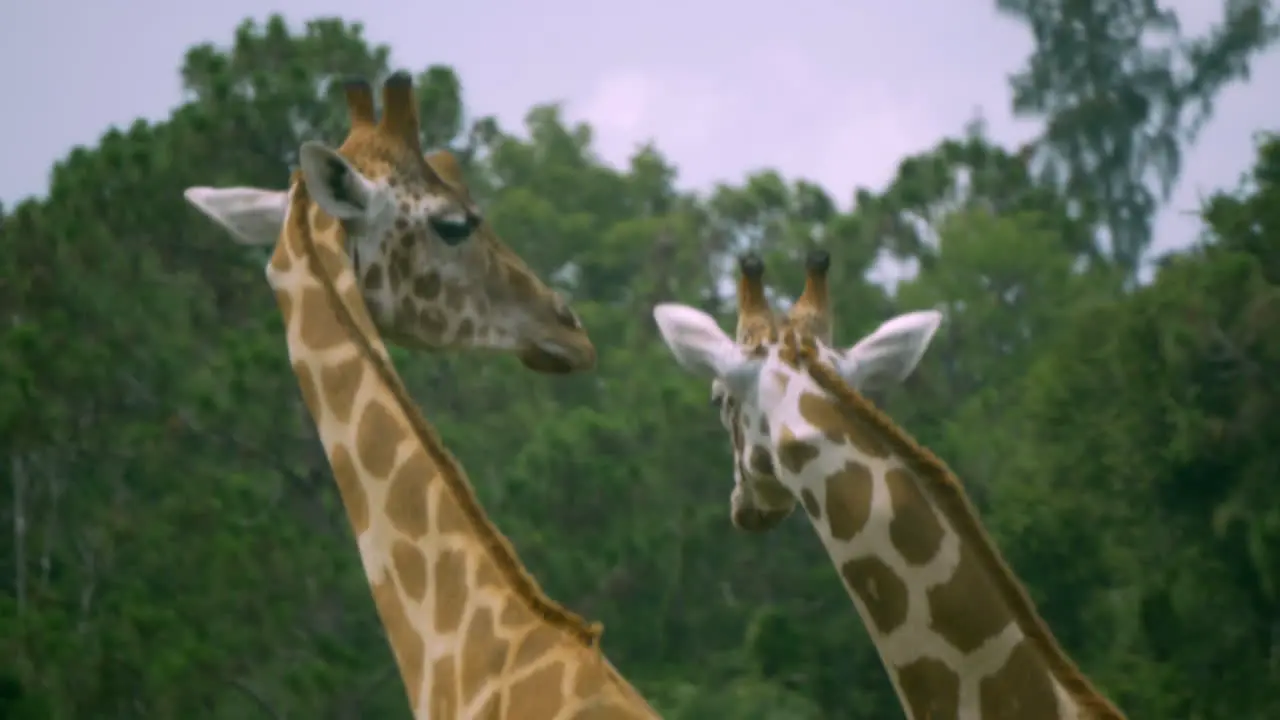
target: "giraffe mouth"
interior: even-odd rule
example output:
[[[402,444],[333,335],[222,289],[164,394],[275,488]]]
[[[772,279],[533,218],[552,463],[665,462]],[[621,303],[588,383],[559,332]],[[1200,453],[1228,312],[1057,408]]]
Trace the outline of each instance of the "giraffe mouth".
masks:
[[[547,374],[568,374],[588,370],[594,367],[596,358],[594,348],[589,346],[583,352],[567,348],[557,343],[549,342],[534,342],[519,354],[519,358],[525,367],[536,372]]]
[[[774,529],[791,514],[792,509],[778,510],[765,510],[753,508],[735,508],[731,514],[732,524],[739,530],[749,534],[764,534]]]

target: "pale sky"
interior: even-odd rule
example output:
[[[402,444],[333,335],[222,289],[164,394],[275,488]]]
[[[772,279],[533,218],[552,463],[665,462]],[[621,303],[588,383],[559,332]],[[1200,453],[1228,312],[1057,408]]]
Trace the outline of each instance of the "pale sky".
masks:
[[[5,99],[0,135],[8,140],[0,170],[0,200],[9,206],[27,195],[45,193],[49,166],[77,144],[93,145],[108,126],[143,117],[162,120],[181,99],[178,71],[186,48],[204,40],[227,46],[239,21],[280,11],[295,25],[317,16],[336,15],[364,22],[367,38],[393,48],[393,66],[418,71],[433,63],[452,64],[462,79],[466,104],[474,114],[496,114],[507,131],[522,130],[521,117],[535,103],[562,101],[568,118],[587,120],[596,128],[597,150],[606,161],[622,163],[639,143],[652,139],[679,170],[682,187],[704,189],[719,181],[738,182],[752,169],[771,168],[820,183],[846,208],[857,185],[879,189],[889,180],[900,159],[957,133],[980,108],[995,138],[1010,145],[1033,135],[1037,126],[1011,118],[1007,78],[1027,57],[1032,42],[1024,28],[995,14],[994,0],[906,0],[899,2],[800,0],[784,5],[753,0],[653,0],[620,4],[582,0],[417,2],[378,0],[344,3],[333,0],[221,0],[199,4],[160,0],[96,3],[74,0],[0,3],[0,69]],[[1253,80],[1223,93],[1214,118],[1186,159],[1182,180],[1157,225],[1157,249],[1180,246],[1192,240],[1199,224],[1184,213],[1197,207],[1199,197],[1236,182],[1253,158],[1252,132],[1280,124],[1280,54],[1272,53],[1255,62]],[[1199,31],[1218,14],[1222,0],[1173,0],[1187,30]]]

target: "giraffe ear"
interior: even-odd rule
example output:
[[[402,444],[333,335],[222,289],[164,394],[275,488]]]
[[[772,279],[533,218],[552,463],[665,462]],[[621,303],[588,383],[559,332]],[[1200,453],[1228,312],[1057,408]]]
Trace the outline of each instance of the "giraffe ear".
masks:
[[[299,163],[305,180],[308,193],[326,213],[340,220],[358,220],[366,217],[375,189],[373,183],[361,173],[341,154],[320,142],[309,141],[302,144],[299,155]]]
[[[856,389],[877,389],[903,380],[915,369],[942,321],[942,314],[935,310],[903,314],[888,321],[848,350],[838,362],[838,371]]]
[[[225,188],[191,187],[184,190],[184,198],[204,214],[225,228],[240,242],[250,245],[270,245],[276,242],[280,234],[287,210],[288,194],[284,191],[274,191],[242,187]]]
[[[738,345],[723,331],[712,317],[706,313],[685,305],[666,303],[654,307],[654,316],[663,339],[680,365],[689,371],[704,377],[721,380],[729,392],[740,397],[752,384],[760,369],[760,362],[747,357]]]

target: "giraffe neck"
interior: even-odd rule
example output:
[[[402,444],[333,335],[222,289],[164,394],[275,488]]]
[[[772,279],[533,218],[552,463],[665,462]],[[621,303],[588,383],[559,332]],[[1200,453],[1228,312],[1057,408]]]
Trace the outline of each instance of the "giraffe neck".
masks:
[[[821,432],[824,440],[797,475],[806,510],[871,636],[907,715],[914,719],[947,717],[974,720],[997,718],[1043,718],[1047,720],[1122,720],[1122,714],[1094,688],[1066,655],[987,534],[959,482],[946,466],[824,367],[814,364],[809,369],[818,387],[799,396],[798,415]]]
[[[266,272],[285,320],[290,359],[334,474],[372,593],[416,718],[575,717],[592,710],[602,718],[652,718],[657,716],[598,650],[599,629],[549,599],[523,567],[509,543],[484,514],[463,471],[410,400],[371,321],[343,248],[329,236],[313,231],[305,185],[294,182],[283,232]]]

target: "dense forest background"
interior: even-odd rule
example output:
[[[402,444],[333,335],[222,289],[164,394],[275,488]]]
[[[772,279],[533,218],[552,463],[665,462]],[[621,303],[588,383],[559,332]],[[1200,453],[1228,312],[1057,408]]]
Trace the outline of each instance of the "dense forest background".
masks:
[[[999,1],[1036,36],[1036,52],[1012,79],[1017,111],[1044,120],[1044,135],[1024,148],[1000,148],[976,125],[903,162],[889,186],[835,199],[818,186],[765,171],[698,195],[675,185],[676,169],[656,147],[641,148],[621,170],[593,155],[591,127],[565,123],[554,105],[531,109],[521,133],[467,112],[460,79],[446,66],[427,67],[418,77],[425,145],[454,148],[501,235],[546,276],[560,277],[602,352],[596,374],[534,381],[513,359],[396,354],[400,372],[471,476],[482,500],[552,596],[606,625],[605,651],[667,717],[798,720],[902,717],[885,676],[836,575],[802,516],[763,538],[735,533],[728,522],[729,450],[704,386],[681,373],[655,336],[650,306],[665,299],[696,303],[728,319],[727,259],[746,246],[765,252],[782,296],[799,287],[803,251],[818,244],[832,250],[838,341],[847,345],[895,312],[938,305],[948,320],[915,376],[880,402],[962,476],[991,530],[1067,649],[1132,718],[1280,718],[1280,207],[1280,139],[1259,129],[1256,165],[1204,203],[1202,242],[1160,260],[1153,281],[1136,282],[1151,239],[1151,220],[1215,99],[1277,35],[1270,3],[1227,0],[1223,24],[1195,39],[1173,33],[1177,20],[1148,2]],[[386,75],[390,50],[363,38],[360,25],[324,18],[294,29],[274,18],[242,24],[229,47],[192,47],[181,68],[189,99],[165,121],[109,130],[95,148],[78,148],[53,168],[47,196],[0,212],[0,718],[30,720],[96,718],[397,718],[409,716],[329,472],[290,371],[278,313],[262,274],[265,252],[240,246],[182,201],[187,185],[284,186],[303,139],[341,140],[347,123],[334,77]],[[869,269],[885,257],[911,262],[919,273],[890,290],[866,280]]]

